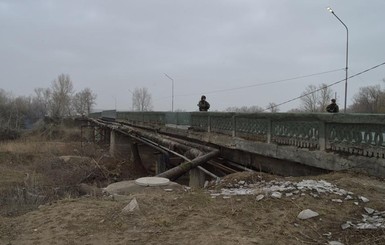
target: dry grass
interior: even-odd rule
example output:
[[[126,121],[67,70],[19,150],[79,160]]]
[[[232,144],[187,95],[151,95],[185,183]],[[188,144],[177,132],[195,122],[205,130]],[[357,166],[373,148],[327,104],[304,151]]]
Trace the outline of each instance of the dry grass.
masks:
[[[53,153],[57,152],[58,147],[55,143],[49,142],[42,142],[34,141],[36,142],[31,141],[27,142],[26,140],[16,140],[18,141],[4,142],[0,143],[0,152],[4,152],[16,154],[30,154]]]
[[[78,186],[82,181],[96,179],[104,176],[91,160],[91,158],[81,158],[86,153],[81,151],[80,132],[79,128],[65,128],[58,126],[53,128],[45,128],[41,131],[35,131],[16,140],[0,142],[0,204],[2,207],[0,213],[4,215],[18,215],[37,208],[38,206],[47,202],[68,196],[78,196]],[[95,146],[88,146],[83,148],[94,157],[100,154]],[[65,158],[60,158],[60,156],[79,156],[77,157],[68,157],[69,161]]]

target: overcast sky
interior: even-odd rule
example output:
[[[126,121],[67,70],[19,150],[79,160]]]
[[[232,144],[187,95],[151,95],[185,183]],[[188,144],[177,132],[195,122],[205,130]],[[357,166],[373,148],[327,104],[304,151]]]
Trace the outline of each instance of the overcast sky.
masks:
[[[385,61],[385,0],[379,0],[204,0],[0,0],[0,87],[16,96],[34,94],[34,88],[48,88],[60,73],[69,74],[77,92],[89,86],[97,95],[97,109],[113,109],[126,110],[131,108],[133,89],[145,86],[152,95],[155,110],[164,111],[171,110],[172,100],[172,83],[165,73],[174,79],[174,109],[197,111],[197,102],[202,94],[206,95],[212,110],[223,110],[231,106],[267,106],[269,102],[280,103],[299,96],[308,85],[330,84],[345,78],[346,29],[326,8],[331,6],[335,13],[349,28],[349,76]],[[348,106],[359,87],[380,84],[385,76],[385,65],[348,81]],[[342,108],[344,97],[344,81],[332,87]],[[280,106],[282,112],[299,106],[299,100]],[[329,71],[334,72],[286,81],[282,80]]]

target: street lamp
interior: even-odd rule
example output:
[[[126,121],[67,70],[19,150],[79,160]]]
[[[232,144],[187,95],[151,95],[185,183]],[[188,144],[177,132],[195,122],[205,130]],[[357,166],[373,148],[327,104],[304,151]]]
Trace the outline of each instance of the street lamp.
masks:
[[[131,108],[131,110],[133,110],[133,106],[134,94],[129,88],[128,90],[132,95]]]
[[[347,90],[348,72],[348,39],[349,35],[348,28],[345,24],[334,12],[329,6],[327,9],[330,13],[331,13],[342,23],[346,30],[347,35],[346,44],[346,59],[345,76],[345,90],[344,107],[344,113],[346,113],[347,95]]]
[[[174,109],[174,79],[169,76],[165,73],[164,73],[166,77],[170,79],[172,82],[172,111],[171,109],[172,113]]]

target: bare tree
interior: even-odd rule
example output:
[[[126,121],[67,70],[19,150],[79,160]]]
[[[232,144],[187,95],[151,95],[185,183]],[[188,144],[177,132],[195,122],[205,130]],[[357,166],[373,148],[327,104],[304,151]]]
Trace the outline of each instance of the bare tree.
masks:
[[[287,113],[302,113],[304,112],[300,109],[298,108],[294,108],[289,110],[288,109]]]
[[[320,112],[325,111],[325,109],[327,105],[332,97],[332,95],[333,91],[325,84],[321,84],[318,88],[314,85],[309,85],[302,94],[300,110],[306,112]]]
[[[136,111],[151,111],[153,107],[152,104],[152,97],[147,88],[143,87],[141,88],[135,88],[132,99],[133,103],[133,110]]]
[[[316,91],[316,86],[314,85],[309,85],[302,94],[301,101],[302,102],[301,107],[302,110],[308,112],[317,112],[318,110],[317,106],[318,96],[317,92],[313,92]]]
[[[30,99],[29,97],[25,97],[19,96],[12,101],[12,113],[13,119],[12,124],[13,122],[12,128],[16,130],[20,130],[21,128],[25,128],[25,124],[27,119],[28,119],[30,108]]]
[[[0,127],[3,128],[8,128],[10,127],[11,117],[12,119],[11,108],[12,100],[11,95],[4,90],[2,89],[0,89]]]
[[[325,110],[328,104],[330,104],[330,102],[333,97],[333,92],[326,84],[322,84],[319,86],[318,95],[319,98],[318,103],[319,109],[321,112]]]
[[[32,110],[30,106],[31,104],[31,98],[22,96],[17,97],[13,97],[12,94],[8,93],[1,89],[0,90],[0,128],[12,130],[19,130],[25,127],[26,121],[30,121],[32,122],[30,114]]]
[[[41,118],[47,115],[49,110],[49,107],[51,103],[51,91],[49,88],[43,89],[45,88],[36,88],[34,89],[35,95],[32,99],[31,104],[31,109],[33,112],[36,118]]]
[[[73,100],[73,86],[69,75],[60,74],[57,79],[52,82],[52,87],[47,89],[41,88],[35,88],[35,96],[24,97],[24,96],[15,97],[8,93],[2,89],[0,89],[0,129],[13,130],[18,130],[29,127],[39,119],[48,114],[51,116],[58,118],[71,115],[72,111],[72,102],[80,101],[80,108],[83,113],[89,113],[92,107],[95,103],[96,95],[92,93],[91,89],[87,88],[76,94],[75,99]]]
[[[56,117],[60,118],[66,116],[70,116],[71,114],[71,99],[73,92],[73,85],[69,75],[62,74],[60,75],[59,75],[57,79],[52,82],[52,93],[50,109],[50,113],[52,117]]]
[[[384,113],[385,111],[385,91],[381,90],[381,89],[380,85],[376,85],[374,86],[361,87],[358,92],[353,98],[353,104],[350,108],[350,111],[360,113]]]
[[[81,91],[75,94],[74,98],[73,99],[73,106],[76,112],[82,115],[88,115],[91,111],[92,107],[95,103],[96,98],[96,94],[94,94],[90,88],[86,88]]]
[[[279,109],[277,104],[273,102],[270,102],[267,107],[267,108],[271,113],[275,113],[279,112]]]
[[[263,112],[263,108],[259,106],[253,105],[255,106],[251,106],[248,108],[248,112],[251,113]]]
[[[259,106],[254,106],[246,107],[248,106],[244,106],[240,107],[229,107],[224,111],[228,112],[232,112],[245,113],[251,113],[262,112],[263,110],[263,108]]]

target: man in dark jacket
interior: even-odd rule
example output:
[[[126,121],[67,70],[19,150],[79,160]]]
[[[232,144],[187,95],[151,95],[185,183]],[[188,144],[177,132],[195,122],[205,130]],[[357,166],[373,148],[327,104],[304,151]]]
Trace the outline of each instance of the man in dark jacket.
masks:
[[[337,104],[336,105],[336,101],[337,100],[333,99],[330,101],[333,102],[326,107],[326,111],[330,113],[337,113],[339,112],[339,108]]]
[[[206,100],[206,96],[202,95],[201,98],[201,99],[198,104],[197,106],[199,107],[199,111],[208,111],[209,107],[210,109],[210,105]]]

